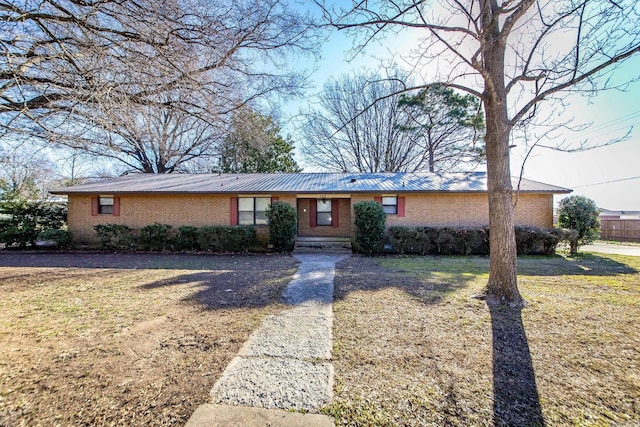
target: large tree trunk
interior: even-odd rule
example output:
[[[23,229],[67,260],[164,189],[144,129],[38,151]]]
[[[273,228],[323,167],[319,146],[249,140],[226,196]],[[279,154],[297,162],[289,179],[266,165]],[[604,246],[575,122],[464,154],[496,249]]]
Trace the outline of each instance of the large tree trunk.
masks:
[[[486,142],[489,212],[490,246],[490,263],[489,278],[485,293],[487,297],[496,299],[508,305],[521,307],[525,304],[517,288],[517,253],[514,226],[514,218],[509,160],[509,139],[508,124],[506,120],[506,110],[503,105],[486,102],[485,111],[487,119],[487,133]]]
[[[485,292],[486,297],[513,306],[523,306],[524,302],[517,288],[517,253],[515,237],[509,147],[510,124],[507,109],[507,93],[504,81],[504,58],[506,39],[500,35],[498,19],[493,19],[499,7],[494,0],[483,1],[483,23],[486,27],[483,37],[483,59],[486,72],[484,76],[485,88],[483,98],[486,120],[486,145],[489,209],[490,247],[490,265],[489,278]]]

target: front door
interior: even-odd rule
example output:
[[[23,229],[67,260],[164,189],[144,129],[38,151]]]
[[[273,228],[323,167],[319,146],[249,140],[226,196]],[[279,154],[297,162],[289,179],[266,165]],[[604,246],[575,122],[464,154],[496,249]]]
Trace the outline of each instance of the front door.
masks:
[[[298,235],[302,237],[350,237],[350,199],[342,198],[299,198],[297,202],[298,218]]]

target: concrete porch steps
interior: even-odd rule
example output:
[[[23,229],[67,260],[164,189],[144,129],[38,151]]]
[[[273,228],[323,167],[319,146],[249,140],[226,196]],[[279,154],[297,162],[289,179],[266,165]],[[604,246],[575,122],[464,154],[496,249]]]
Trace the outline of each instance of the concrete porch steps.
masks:
[[[336,237],[297,237],[295,246],[294,253],[320,253],[324,252],[341,253],[352,253],[351,241],[350,238]]]

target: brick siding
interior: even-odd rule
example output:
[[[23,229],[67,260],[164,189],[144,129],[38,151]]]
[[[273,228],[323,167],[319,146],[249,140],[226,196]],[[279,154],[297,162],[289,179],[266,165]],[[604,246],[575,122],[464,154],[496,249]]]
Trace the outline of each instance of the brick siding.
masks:
[[[120,216],[104,215],[92,216],[91,196],[70,195],[68,220],[70,232],[76,242],[95,242],[97,238],[93,227],[98,224],[124,224],[136,230],[155,222],[169,224],[175,227],[186,225],[200,226],[209,225],[230,225],[230,195],[120,195]],[[420,225],[440,227],[483,226],[488,224],[488,200],[486,194],[461,193],[436,193],[432,194],[405,194],[406,208],[406,216],[388,215],[387,226],[400,225],[416,226]],[[295,195],[282,195],[272,194],[280,201],[292,204],[299,209],[299,235],[304,236],[348,236],[353,232],[351,204],[364,200],[373,200],[381,194],[355,194],[349,199],[339,199],[339,227],[319,226],[309,227],[309,199],[302,198],[297,200]],[[552,226],[553,198],[552,194],[521,194],[515,209],[515,221],[517,225],[526,225],[544,228]],[[257,231],[262,236],[266,231],[266,227],[260,226]]]
[[[411,226],[457,227],[478,226],[484,226],[489,224],[488,199],[487,194],[461,193],[432,193],[427,194],[405,194],[405,218],[394,215],[387,215],[387,226],[396,226],[400,225]],[[549,194],[520,194],[515,211],[515,224],[544,228],[552,226],[553,216],[553,196]],[[354,204],[362,200],[372,200],[380,194],[368,194],[366,195],[354,195],[351,200]]]

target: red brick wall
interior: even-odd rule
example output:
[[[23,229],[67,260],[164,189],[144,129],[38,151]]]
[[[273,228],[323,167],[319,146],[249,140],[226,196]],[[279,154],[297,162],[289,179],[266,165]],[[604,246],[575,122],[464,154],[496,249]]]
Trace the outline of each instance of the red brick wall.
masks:
[[[469,226],[483,226],[489,224],[488,203],[488,198],[486,194],[464,193],[431,193],[427,194],[405,194],[405,218],[394,215],[387,215],[387,226],[403,225],[410,226],[458,227]],[[553,198],[551,194],[520,194],[515,211],[515,225],[526,225],[544,228],[552,226],[553,216]],[[362,200],[373,200],[381,194],[361,194],[352,196],[352,204]]]
[[[92,196],[69,195],[68,212],[68,218],[69,230],[76,242],[97,242],[97,237],[93,227],[98,224],[124,224],[133,229],[138,229],[156,222],[171,225],[175,228],[185,225],[199,226],[212,225],[230,225],[230,203],[231,195],[120,195],[120,216],[106,215],[92,216],[91,201]],[[295,197],[272,195],[282,201],[295,204]],[[256,233],[261,237],[267,234],[267,226],[259,226]]]
[[[97,224],[124,224],[134,229],[138,229],[155,222],[164,223],[177,227],[184,225],[202,226],[207,225],[230,225],[230,195],[120,195],[120,216],[104,215],[92,216],[91,196],[69,195],[69,228],[76,242],[95,242],[96,238],[93,227]],[[488,225],[488,203],[486,194],[460,193],[440,193],[438,194],[406,194],[405,217],[390,214],[387,218],[387,226],[402,225],[453,226],[451,227]],[[299,209],[299,236],[349,236],[353,229],[351,225],[353,221],[351,204],[364,200],[373,200],[381,194],[355,194],[349,199],[333,199],[339,202],[339,227],[321,226],[309,228],[309,199],[296,199],[295,195],[274,195],[279,201],[288,202]],[[552,227],[553,199],[552,194],[521,194],[515,209],[516,225],[528,225],[540,227]],[[266,230],[258,230],[259,234],[263,234]]]

